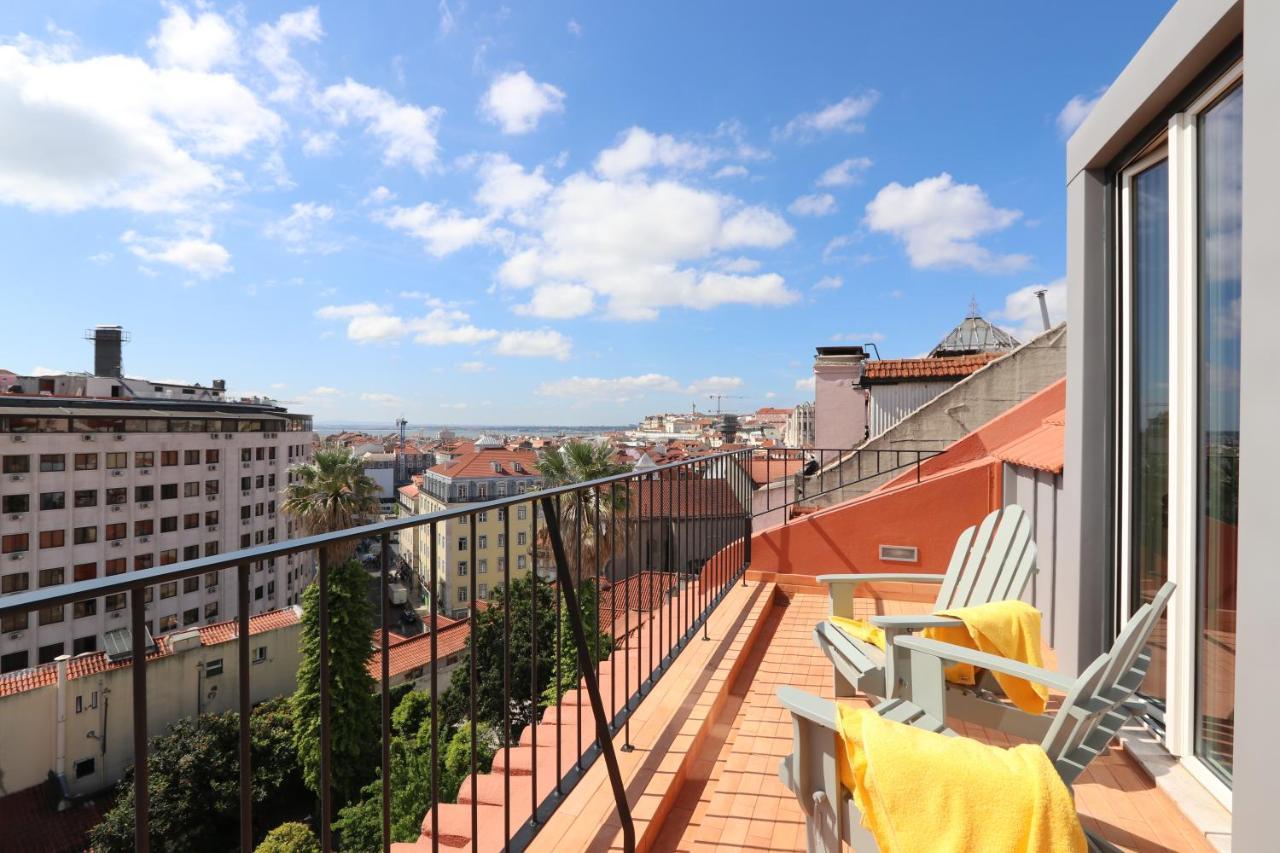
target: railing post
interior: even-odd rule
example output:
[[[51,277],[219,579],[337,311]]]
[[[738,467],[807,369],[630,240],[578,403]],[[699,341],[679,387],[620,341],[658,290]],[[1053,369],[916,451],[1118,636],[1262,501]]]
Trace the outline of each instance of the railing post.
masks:
[[[390,776],[391,769],[390,752],[390,714],[389,661],[389,618],[388,585],[390,534],[383,531],[381,538],[380,608],[381,622],[380,650],[381,656],[380,686],[381,702],[381,752],[382,800],[381,807],[383,853],[389,853],[391,841]]]
[[[323,853],[329,853],[333,850],[331,819],[332,796],[331,785],[331,728],[332,724],[330,704],[328,581],[330,567],[326,547],[318,548],[319,569],[318,573],[319,593],[319,624],[320,734],[320,798],[321,846]],[[247,600],[243,606],[248,607]]]
[[[570,627],[577,647],[579,666],[583,673],[596,724],[597,738],[606,764],[622,826],[626,853],[635,853],[635,831],[601,698],[578,606],[576,591],[569,571],[556,508],[553,499],[545,496],[542,500],[547,529],[557,566],[557,572]]]
[[[240,836],[242,853],[250,853],[253,848],[252,813],[251,717],[249,607],[250,564],[246,562],[237,566],[237,620],[238,624],[237,639],[239,698],[239,750],[240,772],[239,784],[240,806]]]
[[[135,850],[139,853],[146,853],[149,849],[149,800],[147,750],[146,630],[144,617],[145,605],[144,597],[146,586],[136,586],[131,591],[131,606],[133,714],[134,778],[135,808]]]

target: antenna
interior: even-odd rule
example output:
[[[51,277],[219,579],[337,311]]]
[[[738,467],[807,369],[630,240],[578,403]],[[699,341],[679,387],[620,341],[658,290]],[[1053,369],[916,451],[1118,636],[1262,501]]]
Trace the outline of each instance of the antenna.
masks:
[[[722,412],[721,401],[724,399],[745,399],[745,397],[738,395],[716,394],[709,394],[707,399],[712,399],[716,401],[716,416],[720,415]]]
[[[969,318],[978,318],[980,315],[979,305],[975,293],[971,298],[969,305]]]

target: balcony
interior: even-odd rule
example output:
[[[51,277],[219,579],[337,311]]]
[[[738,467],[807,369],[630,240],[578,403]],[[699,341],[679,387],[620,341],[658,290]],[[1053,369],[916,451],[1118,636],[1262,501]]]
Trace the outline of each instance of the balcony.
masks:
[[[135,703],[118,725],[155,732],[146,672],[157,662],[145,648],[145,589],[222,569],[236,569],[239,620],[225,632],[240,662],[234,690],[241,715],[240,763],[249,768],[248,712],[251,706],[250,566],[255,562],[314,551],[324,545],[378,538],[382,545],[381,600],[386,601],[391,536],[421,526],[427,543],[436,543],[441,523],[520,505],[530,506],[527,554],[546,554],[554,573],[528,581],[527,636],[520,636],[500,599],[479,600],[475,571],[468,574],[467,646],[459,661],[451,620],[429,615],[425,642],[395,638],[396,616],[384,606],[369,665],[381,687],[382,777],[390,788],[391,667],[420,679],[438,709],[452,669],[466,673],[463,718],[490,721],[498,739],[490,763],[472,727],[464,779],[446,788],[435,763],[418,837],[391,844],[389,808],[383,810],[384,849],[402,852],[460,849],[685,850],[711,845],[776,850],[804,849],[803,817],[795,798],[777,779],[778,760],[791,749],[791,725],[774,692],[783,683],[831,696],[831,667],[809,637],[814,624],[828,616],[828,600],[811,578],[814,560],[837,560],[822,570],[868,566],[882,533],[928,528],[919,541],[927,553],[935,539],[954,541],[956,521],[981,517],[993,499],[989,474],[967,445],[958,442],[960,464],[939,453],[819,451],[814,469],[798,468],[795,451],[731,451],[579,485],[506,498],[0,599],[0,615],[7,616],[107,594],[130,593],[133,649],[121,651],[120,665],[131,665]],[[1085,824],[1122,849],[1211,850],[1201,833],[1123,750],[1114,745],[1074,787]],[[920,589],[897,583],[873,590],[857,603],[863,612],[902,613],[928,609]],[[270,825],[257,818],[242,774],[239,816],[242,847],[250,850]],[[151,844],[147,780],[140,773],[134,781],[136,848]],[[884,482],[869,495],[816,512],[810,502],[841,496],[862,476]],[[582,679],[564,675],[571,662],[544,653],[558,643],[590,662]],[[562,684],[560,698],[533,704],[515,685]],[[320,726],[325,743],[333,725],[327,673],[322,665]],[[497,696],[481,697],[481,657],[501,671]],[[454,735],[433,722],[429,746],[434,757]],[[957,723],[959,731],[1007,746],[1005,735]],[[325,820],[312,821],[327,850],[338,842]],[[133,738],[134,764],[144,767],[149,743]],[[489,572],[490,584],[513,589],[511,573]],[[613,651],[596,655],[591,638],[608,635]],[[598,589],[598,607],[586,610],[575,601]],[[515,566],[514,536],[507,532],[505,567]],[[920,511],[942,496],[948,509],[930,516]],[[327,795],[315,813],[335,816],[333,797]],[[327,780],[334,767],[327,753],[320,773]],[[476,637],[490,638],[477,654],[469,655]],[[439,571],[434,553],[423,572]],[[321,562],[321,590],[330,567]],[[563,593],[564,608],[549,604]],[[321,649],[332,641],[321,629]]]

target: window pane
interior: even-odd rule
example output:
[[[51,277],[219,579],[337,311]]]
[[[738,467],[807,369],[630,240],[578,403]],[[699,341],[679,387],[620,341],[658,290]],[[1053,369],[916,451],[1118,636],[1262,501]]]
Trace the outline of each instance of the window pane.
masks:
[[[1198,420],[1199,528],[1197,581],[1196,753],[1229,784],[1233,768],[1238,479],[1241,276],[1242,126],[1243,87],[1238,87],[1200,116],[1198,131],[1198,271],[1199,335]]]
[[[1130,602],[1134,609],[1151,600],[1167,578],[1168,515],[1169,319],[1169,240],[1168,161],[1162,161],[1131,178],[1132,216],[1131,247],[1132,362],[1131,579]],[[1152,660],[1141,691],[1162,706],[1166,697],[1167,633],[1163,615],[1151,639]]]

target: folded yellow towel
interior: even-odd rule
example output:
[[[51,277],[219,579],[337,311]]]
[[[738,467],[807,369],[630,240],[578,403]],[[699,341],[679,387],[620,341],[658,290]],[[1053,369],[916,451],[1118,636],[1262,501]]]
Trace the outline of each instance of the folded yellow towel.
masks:
[[[832,616],[830,622],[847,634],[857,639],[870,643],[883,651],[886,647],[885,634],[883,630],[863,620]]]
[[[924,637],[985,652],[1038,667],[1043,667],[1041,647],[1041,613],[1035,608],[1017,599],[941,611],[937,614],[962,620],[963,627],[926,628],[923,632]],[[995,680],[1017,707],[1029,713],[1042,714],[1046,706],[1049,691],[1043,685],[994,671]],[[946,669],[947,680],[957,684],[974,685],[976,676],[973,666],[965,664],[954,664]]]
[[[838,767],[841,783],[851,792],[862,815],[862,825],[871,832],[883,853],[914,853],[918,851],[1003,851],[1023,853],[1082,853],[1087,847],[1070,792],[1038,745],[1023,744],[1007,750],[962,737],[952,737],[885,720],[870,709],[839,706],[838,724],[843,747],[839,752]]]

